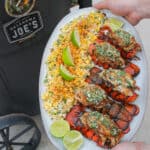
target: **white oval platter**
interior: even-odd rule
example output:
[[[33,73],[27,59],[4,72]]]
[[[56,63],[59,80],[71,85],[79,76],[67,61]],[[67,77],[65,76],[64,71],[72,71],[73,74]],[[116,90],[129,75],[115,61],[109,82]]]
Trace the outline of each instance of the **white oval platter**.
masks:
[[[102,12],[106,13],[107,17],[114,17],[119,19],[123,21],[124,23],[124,29],[132,34],[140,44],[142,47],[142,52],[138,53],[137,55],[140,59],[139,61],[135,61],[135,63],[139,66],[141,70],[140,74],[136,77],[137,84],[140,88],[139,95],[138,99],[134,102],[139,106],[140,110],[140,113],[135,117],[134,118],[130,125],[131,131],[123,137],[121,141],[131,141],[134,136],[138,130],[142,122],[144,115],[146,105],[147,101],[148,89],[148,74],[147,63],[143,47],[143,45],[137,32],[133,26],[126,21],[123,17],[117,16],[111,13],[107,10],[102,10]],[[41,97],[45,90],[44,80],[47,70],[46,64],[45,63],[47,59],[50,54],[50,49],[52,48],[53,42],[57,40],[59,33],[60,35],[60,30],[63,26],[71,21],[76,18],[82,15],[86,15],[90,13],[92,11],[96,11],[96,9],[91,7],[87,8],[86,8],[74,11],[65,16],[58,24],[51,35],[45,48],[44,53],[42,58],[40,74],[39,83],[39,97],[41,113],[42,118],[44,126],[46,132],[48,137],[51,141],[59,150],[63,150],[65,149],[62,143],[62,140],[60,139],[55,138],[51,135],[49,131],[50,125],[52,122],[51,118],[48,113],[44,110],[43,103]],[[98,147],[95,143],[85,138],[84,139],[84,144],[81,148],[81,150],[102,150],[102,148]]]

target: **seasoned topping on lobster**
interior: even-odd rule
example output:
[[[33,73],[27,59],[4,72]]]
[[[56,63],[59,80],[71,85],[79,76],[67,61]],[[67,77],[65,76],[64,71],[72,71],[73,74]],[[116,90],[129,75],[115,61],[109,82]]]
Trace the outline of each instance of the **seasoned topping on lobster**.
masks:
[[[126,103],[130,102],[135,101],[138,95],[134,92],[136,88],[136,83],[132,76],[128,73],[125,72],[125,71],[114,69],[101,70],[95,67],[90,71],[90,75],[91,76],[87,77],[86,82],[96,84],[100,86],[106,91],[109,96],[118,101],[124,102]]]
[[[123,68],[125,65],[125,63],[123,59],[120,55],[120,52],[113,46],[107,42],[99,42],[101,41],[97,42],[93,44],[91,44],[89,48],[89,52],[91,56],[93,61],[94,61],[94,63],[100,66],[102,66],[106,69],[111,67],[114,68]]]
[[[129,33],[128,32],[121,29],[115,30],[114,32],[109,28],[111,27],[105,26],[103,26],[100,30],[98,39],[99,38],[101,40],[106,41],[110,43],[115,46],[118,50],[120,50],[122,57],[126,59],[130,59],[134,57],[135,57],[136,53],[141,50],[141,49],[140,45],[136,42],[135,38]]]
[[[135,76],[140,72],[140,68],[136,65],[132,63],[125,59],[125,61],[123,58],[121,54],[125,53],[124,52],[119,50],[117,45],[116,47],[112,45],[112,42],[107,42],[109,41],[107,37],[104,41],[103,37],[102,40],[97,39],[95,42],[95,43],[90,44],[89,49],[90,50],[88,50],[93,62],[97,65],[104,68],[105,69],[111,68],[116,69],[123,69],[127,72],[129,73],[133,76]],[[129,54],[129,55],[134,53],[131,52],[127,53]],[[128,37],[126,34],[127,34],[126,32],[125,36]],[[101,32],[103,33],[103,28]],[[107,32],[105,33],[104,31],[104,34],[107,34]],[[104,28],[106,31],[108,30]],[[125,32],[127,31],[122,31]]]
[[[120,138],[124,135],[123,134],[119,128],[117,126],[114,121],[113,121],[106,115],[104,115],[96,111],[88,112],[85,111],[84,107],[80,105],[75,105],[77,106],[74,106],[68,114],[67,113],[66,119],[70,124],[73,129],[78,130],[85,136],[90,139],[96,142],[99,146],[107,148],[111,148],[120,142]]]
[[[133,95],[133,91],[130,89],[135,89],[136,86],[135,85],[136,81],[132,78],[132,76],[124,71],[116,69],[106,69],[108,70],[103,70],[103,71],[99,73],[99,77],[106,82],[109,82],[114,89],[116,91],[120,91],[118,92],[122,93],[127,96],[131,96]]]
[[[119,29],[115,31],[112,37],[114,40],[119,40],[118,43],[115,43],[122,47],[124,47],[125,52],[126,51],[128,51],[133,48],[134,48],[135,39],[134,38],[131,34],[123,30]]]
[[[102,113],[105,114],[109,115],[111,119],[115,121],[120,129],[124,131],[126,134],[126,130],[129,129],[128,131],[130,130],[129,128],[129,124],[133,117],[138,114],[139,110],[139,109],[137,106],[133,104],[129,104],[123,105],[117,102],[113,101],[106,96],[106,94],[103,89],[95,85],[89,85],[79,90],[78,91],[76,94],[76,100],[82,104],[84,106],[86,106],[92,109]],[[102,94],[99,94],[100,93]]]
[[[84,114],[80,117],[82,124],[88,128],[95,130],[97,133],[102,135],[109,136],[118,136],[120,131],[116,125],[109,117],[110,116],[104,115],[96,111],[92,111],[94,112],[88,112],[82,113]]]
[[[82,89],[83,90],[79,90],[76,92],[76,96],[75,96],[77,100],[83,104],[84,106],[88,106],[93,105],[95,106],[100,104],[100,102],[108,98],[107,97],[107,96],[105,91],[101,88],[97,86],[93,85],[88,85],[88,86]]]

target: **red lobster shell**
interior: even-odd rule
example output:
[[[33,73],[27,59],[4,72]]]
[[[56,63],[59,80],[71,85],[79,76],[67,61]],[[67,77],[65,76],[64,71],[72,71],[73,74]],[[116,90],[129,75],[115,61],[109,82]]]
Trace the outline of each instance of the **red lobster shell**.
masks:
[[[67,113],[66,119],[69,123],[72,129],[79,130],[83,135],[89,139],[93,140],[95,142],[100,146],[106,148],[111,148],[120,142],[120,140],[123,135],[123,134],[121,131],[111,119],[106,115],[104,115],[96,111],[88,112],[86,111],[84,106],[78,105],[77,105],[73,107],[68,114]]]
[[[122,57],[126,59],[130,59],[134,58],[137,52],[140,51],[141,51],[141,46],[137,43],[135,39],[131,34],[126,31],[119,29],[113,32],[110,27],[106,26],[104,26],[100,29],[98,39],[104,41],[106,41],[110,43],[116,47],[120,52]]]
[[[125,71],[118,70],[116,69],[112,69],[102,70],[96,67],[95,67],[90,70],[90,75],[86,78],[86,82],[90,83],[91,84],[95,84],[101,86],[111,98],[120,102],[127,103],[135,101],[137,99],[138,95],[139,94],[135,93],[135,89],[138,87],[134,84],[136,83],[135,81],[130,74],[125,72]],[[122,84],[124,88],[124,92],[120,91],[123,89],[120,90],[121,86],[120,85]],[[119,72],[120,76],[118,78],[118,74]],[[114,82],[115,82],[115,84],[111,83]],[[106,75],[107,77],[107,78],[105,77]],[[123,75],[120,74],[122,73]],[[127,79],[129,78],[130,80]],[[131,84],[132,82],[132,86]]]
[[[75,97],[77,101],[83,105],[83,106],[88,107],[93,110],[95,110],[103,114],[106,114],[110,116],[110,117],[118,126],[123,132],[124,133],[128,133],[130,130],[129,125],[134,116],[136,116],[139,112],[139,107],[133,104],[126,104],[124,105],[115,101],[114,101],[107,97],[107,96],[104,90],[98,86],[94,85],[89,85],[77,91]]]
[[[105,69],[111,68],[118,69],[125,69],[127,73],[128,71],[132,76],[136,76],[140,71],[140,68],[136,65],[130,62],[125,62],[123,58],[120,56],[120,52],[112,45],[107,42],[101,41],[102,40],[97,40],[97,41],[89,46],[89,53],[93,61],[96,65],[101,66]]]

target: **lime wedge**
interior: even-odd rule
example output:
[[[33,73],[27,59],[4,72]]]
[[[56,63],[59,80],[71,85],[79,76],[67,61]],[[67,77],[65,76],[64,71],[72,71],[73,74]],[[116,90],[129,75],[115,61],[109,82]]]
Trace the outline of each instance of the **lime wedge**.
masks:
[[[50,129],[51,134],[56,137],[60,137],[58,138],[63,137],[64,137],[65,134],[69,131],[70,131],[70,127],[68,122],[64,120],[59,120],[55,121],[51,124]]]
[[[66,66],[61,65],[60,68],[60,73],[61,75],[64,79],[69,81],[74,79],[76,77],[70,73],[65,67]]]
[[[80,132],[73,130],[68,132],[67,133],[64,137],[63,140],[64,145],[67,150],[78,150],[81,146],[83,143],[83,138]]]
[[[62,55],[62,59],[64,63],[65,64],[69,66],[74,66],[73,58],[72,57],[71,52],[69,47],[67,47],[63,49]]]
[[[79,48],[80,46],[80,38],[79,31],[76,29],[74,29],[71,35],[71,40],[74,45],[75,46]]]
[[[119,29],[123,27],[124,23],[120,20],[116,18],[109,18],[105,21],[105,25],[107,25],[111,27],[113,31]]]

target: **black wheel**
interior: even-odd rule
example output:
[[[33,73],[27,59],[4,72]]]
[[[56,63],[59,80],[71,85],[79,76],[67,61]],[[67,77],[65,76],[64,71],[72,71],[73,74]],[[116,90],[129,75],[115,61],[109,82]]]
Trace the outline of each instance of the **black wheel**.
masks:
[[[29,116],[21,114],[11,114],[13,115],[9,115],[2,117],[0,117],[0,150],[35,150],[39,143],[41,138],[41,134],[40,131],[35,123]]]

